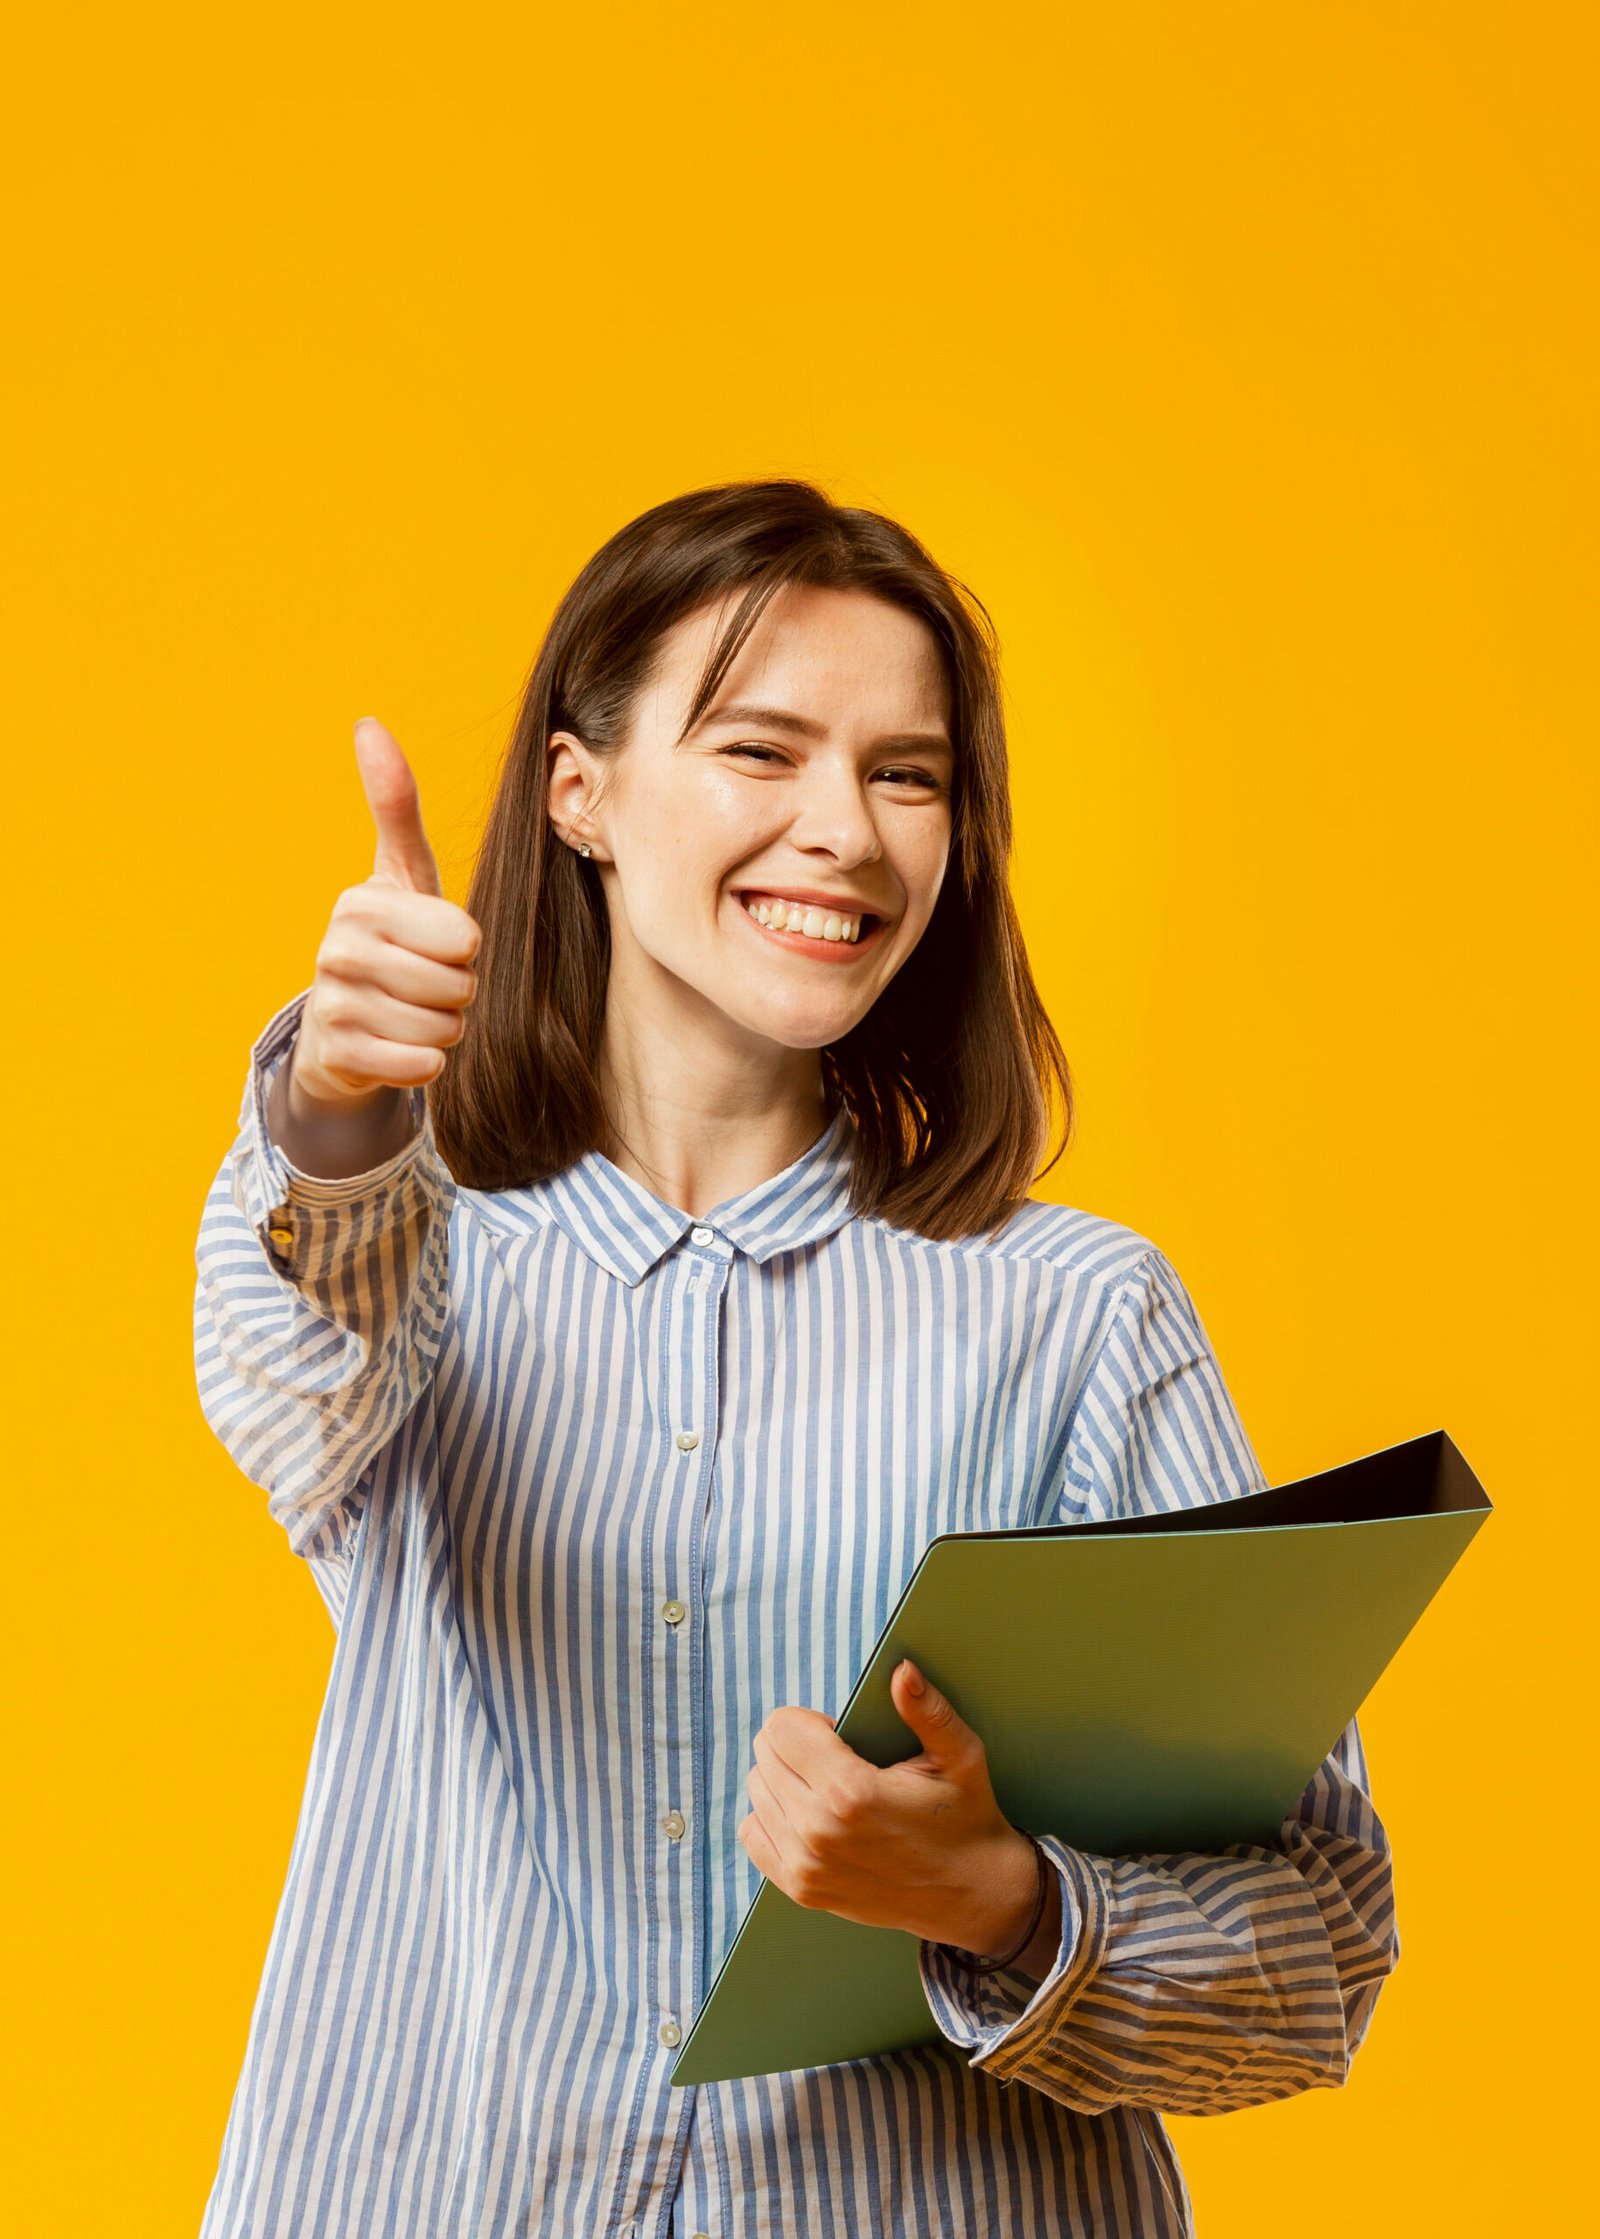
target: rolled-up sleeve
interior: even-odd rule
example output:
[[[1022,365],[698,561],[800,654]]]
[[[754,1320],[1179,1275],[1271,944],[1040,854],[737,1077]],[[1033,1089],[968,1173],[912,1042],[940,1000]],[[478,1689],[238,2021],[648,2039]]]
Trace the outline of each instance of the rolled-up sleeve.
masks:
[[[277,1012],[253,1045],[239,1114],[238,1133],[207,1195],[196,1247],[194,1329],[197,1388],[203,1415],[243,1473],[268,1493],[268,1507],[297,1554],[328,1553],[341,1544],[359,1510],[359,1483],[376,1454],[406,1419],[434,1371],[448,1309],[448,1224],[455,1185],[437,1150],[425,1094],[410,1091],[413,1136],[397,1154],[366,1173],[334,1180],[311,1176],[290,1163],[269,1132],[266,1104],[272,1081],[291,1053],[308,989]]]
[[[1129,2103],[1181,2115],[1216,2114],[1344,2082],[1399,1953],[1390,1847],[1374,1807],[1358,1724],[1353,1718],[1279,1829],[1274,1845],[1240,1844],[1208,1852],[1099,1856],[1038,1830],[1061,1889],[1062,1934],[1049,1974],[1039,1983],[1015,1970],[973,1978],[937,1944],[919,1946],[923,1987],[939,2030],[1005,2083],[1021,2081],[1085,2114]],[[1074,1520],[1158,1512],[1260,1490],[1267,1483],[1228,1392],[1199,1316],[1169,1261],[1152,1249],[1123,1283],[1078,1399],[1061,1496],[1062,1515]]]

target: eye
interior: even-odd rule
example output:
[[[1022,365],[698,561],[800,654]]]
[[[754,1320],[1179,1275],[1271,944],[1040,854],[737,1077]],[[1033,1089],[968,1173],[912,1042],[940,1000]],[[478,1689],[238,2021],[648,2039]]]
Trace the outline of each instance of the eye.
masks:
[[[940,780],[931,772],[912,768],[904,768],[878,773],[887,776],[895,776],[909,780],[914,784],[934,790],[940,790]]]
[[[902,788],[906,783],[937,793],[944,789],[941,781],[935,773],[910,766],[895,766],[874,774],[898,780]],[[757,757],[770,763],[785,764],[788,758],[782,751],[762,742],[742,740],[717,749],[719,755],[744,755]]]

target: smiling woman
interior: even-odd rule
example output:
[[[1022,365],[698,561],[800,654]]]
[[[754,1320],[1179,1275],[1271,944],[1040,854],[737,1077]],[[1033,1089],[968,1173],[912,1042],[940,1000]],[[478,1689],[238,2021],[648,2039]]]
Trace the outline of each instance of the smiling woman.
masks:
[[[672,1203],[712,1202],[799,1153],[841,1106],[851,1116],[852,1203],[932,1236],[964,1236],[1006,1218],[1040,1173],[1055,1103],[1063,1149],[1073,1124],[1070,1069],[1034,985],[1008,887],[1012,834],[1003,715],[992,628],[981,604],[896,523],[793,480],[698,489],[652,508],[618,531],[579,574],[550,624],[519,712],[466,906],[484,932],[478,995],[451,1063],[428,1094],[440,1148],[458,1179],[485,1189],[533,1183],[597,1148]]]
[[[1210,1855],[1102,1857],[1009,1821],[990,1783],[984,1738],[909,1658],[891,1682],[907,1754],[868,1764],[833,1723],[928,1541],[1223,1501],[1265,1483],[1193,1303],[1159,1249],[1115,1220],[1029,1197],[1053,1084],[1071,1118],[1066,1065],[1034,989],[1006,885],[1010,824],[998,683],[981,611],[898,526],[783,481],[694,491],[630,522],[583,570],[552,622],[516,726],[466,913],[442,897],[405,759],[376,723],[357,733],[380,855],[319,954],[318,977],[256,1039],[233,1148],[207,1200],[198,1253],[195,1360],[203,1409],[317,1578],[339,1633],[302,1814],[202,2239],[506,2239],[567,2231],[651,2239],[826,2230],[877,2239],[1056,2239],[1061,2232],[1186,2239],[1188,2196],[1160,2112],[1215,2113],[1342,2080],[1397,1951],[1387,1848],[1352,1722],[1273,1842]],[[673,2060],[762,1875],[792,1900],[913,1937],[936,2042],[834,2067],[675,2090]],[[359,1133],[392,1083],[411,1131],[308,1173],[274,1130],[299,1089]]]

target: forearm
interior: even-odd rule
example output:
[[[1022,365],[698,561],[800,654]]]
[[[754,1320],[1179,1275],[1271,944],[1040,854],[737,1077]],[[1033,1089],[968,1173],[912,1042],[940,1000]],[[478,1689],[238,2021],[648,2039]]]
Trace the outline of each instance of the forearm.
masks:
[[[270,1132],[268,1090],[285,1069],[303,996],[278,1012],[254,1045],[241,1105],[239,1132],[208,1191],[197,1239],[194,1308],[195,1372],[202,1413],[245,1475],[266,1490],[297,1554],[336,1545],[355,1512],[347,1508],[373,1458],[409,1413],[433,1373],[447,1314],[452,1176],[437,1155],[426,1110],[418,1145],[347,1177],[289,1173]]]
[[[333,1105],[310,1099],[294,1080],[292,1062],[282,1064],[268,1086],[266,1111],[270,1136],[288,1160],[303,1173],[327,1180],[346,1179],[374,1170],[404,1148],[415,1134],[408,1092],[398,1087],[379,1089],[364,1101]]]
[[[1214,1854],[1098,1857],[1046,1839],[1066,1925],[1041,1979],[966,1978],[925,1945],[924,1986],[941,2029],[974,2052],[973,2064],[1005,2080],[1022,2080],[1085,2113],[1131,2102],[1181,2114],[1217,2113],[1343,2082],[1365,2032],[1379,1988],[1398,1958],[1388,1846],[1358,1778],[1359,1748],[1352,1726],[1280,1837],[1281,1849],[1239,1845]],[[1040,1956],[1037,1945],[1027,1953],[1030,1974]]]

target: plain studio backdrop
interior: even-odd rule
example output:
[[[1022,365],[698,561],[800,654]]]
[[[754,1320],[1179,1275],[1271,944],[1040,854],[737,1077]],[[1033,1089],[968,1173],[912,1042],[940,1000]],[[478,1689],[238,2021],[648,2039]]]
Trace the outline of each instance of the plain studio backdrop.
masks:
[[[700,483],[790,472],[905,520],[987,602],[1001,633],[1013,749],[1018,907],[1081,1098],[1077,1142],[1039,1187],[1146,1232],[1184,1271],[1265,1468],[1280,1481],[1443,1425],[1481,1476],[1499,1512],[1363,1709],[1376,1801],[1394,1841],[1404,1953],[1348,2087],[1173,2129],[1208,2239],[1318,2213],[1383,2239],[1572,2229],[1593,2187],[1579,2156],[1596,2081],[1590,2050],[1594,1281],[1595,264],[1592,12],[1573,5],[963,7],[344,6],[28,5],[6,40],[7,547],[9,1412],[12,2020],[16,2230],[168,2239],[199,2225],[285,1869],[333,1639],[313,1584],[200,1416],[190,1359],[194,1240],[204,1194],[231,1140],[251,1039],[310,973],[333,897],[372,868],[350,723],[378,712],[412,758],[448,892],[459,901],[514,699],[555,600],[597,544],[646,505]]]

